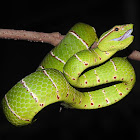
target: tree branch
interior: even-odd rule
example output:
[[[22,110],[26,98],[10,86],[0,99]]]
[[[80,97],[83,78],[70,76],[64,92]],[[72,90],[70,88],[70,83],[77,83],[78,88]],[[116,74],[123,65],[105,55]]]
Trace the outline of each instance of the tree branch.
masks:
[[[135,50],[127,57],[134,60],[140,61],[140,52],[136,50]]]
[[[47,43],[51,44],[55,46],[59,44],[59,43],[63,38],[64,36],[59,33],[60,32],[48,33],[37,32],[29,31],[21,30],[5,29],[0,29],[0,38],[7,39],[23,40],[33,41],[38,42]]]
[[[48,43],[52,45],[57,46],[64,37],[64,35],[62,35],[58,32],[48,33],[37,32],[31,31],[20,30],[8,29],[0,29],[0,38],[7,39],[22,40],[33,41],[37,42]],[[140,61],[140,52],[135,50],[127,57],[134,60]],[[97,47],[95,46],[97,45],[93,44],[92,48]]]

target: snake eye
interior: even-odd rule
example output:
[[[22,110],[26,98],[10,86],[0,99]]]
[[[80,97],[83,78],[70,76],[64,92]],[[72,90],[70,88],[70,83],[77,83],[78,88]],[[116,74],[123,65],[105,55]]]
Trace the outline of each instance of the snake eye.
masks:
[[[115,31],[118,31],[120,29],[117,27],[116,26]]]

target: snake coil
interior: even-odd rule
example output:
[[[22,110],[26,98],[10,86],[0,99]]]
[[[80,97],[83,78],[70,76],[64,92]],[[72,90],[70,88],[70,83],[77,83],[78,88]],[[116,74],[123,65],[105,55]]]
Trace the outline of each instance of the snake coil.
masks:
[[[104,64],[100,66],[83,73],[87,68],[98,65],[104,62],[110,58],[114,54],[118,51],[126,48],[133,41],[133,37],[131,34],[133,28],[133,24],[119,25],[114,27],[105,33],[98,39],[94,28],[89,25],[82,23],[78,23],[72,27],[67,34],[57,47],[50,51],[41,63],[37,70],[33,73],[20,80],[14,87],[10,89],[4,97],[2,101],[3,109],[8,121],[17,126],[26,125],[32,122],[33,117],[42,109],[46,106],[52,103],[60,101],[64,102],[64,106],[71,108],[84,109],[95,109],[107,106],[115,103],[120,100],[124,97],[130,92],[134,85],[135,81],[135,73],[133,68],[126,58],[117,57],[111,59]],[[80,92],[73,87],[84,88],[88,88],[116,81],[120,81],[120,83],[94,91],[84,92]],[[97,43],[97,47],[93,49],[91,46],[96,42]]]

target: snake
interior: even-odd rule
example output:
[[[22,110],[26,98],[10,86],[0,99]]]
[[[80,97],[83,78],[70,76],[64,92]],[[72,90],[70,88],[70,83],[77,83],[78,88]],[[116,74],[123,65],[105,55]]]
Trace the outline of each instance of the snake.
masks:
[[[12,124],[16,126],[22,126],[32,124],[34,116],[41,110],[45,107],[53,103],[57,102],[61,102],[63,106],[67,108],[82,109],[96,109],[108,106],[113,104],[124,98],[132,89],[136,81],[136,77],[134,69],[126,57],[112,57],[116,52],[125,49],[133,42],[134,36],[130,34],[133,32],[133,24],[117,25],[112,28],[101,35],[99,40],[96,33],[95,28],[87,24],[81,22],[74,25],[68,32],[62,41],[48,53],[38,67],[36,71],[30,74],[15,84],[5,95],[2,100],[2,105],[3,111],[8,121]],[[106,85],[104,84],[109,85],[96,90],[91,90],[93,86]],[[107,84],[112,83],[111,85]]]

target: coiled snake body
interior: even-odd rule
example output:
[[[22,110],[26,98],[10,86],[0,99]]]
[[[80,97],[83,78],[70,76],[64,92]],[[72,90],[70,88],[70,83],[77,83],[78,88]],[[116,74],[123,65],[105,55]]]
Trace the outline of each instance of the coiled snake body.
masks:
[[[127,95],[133,87],[135,82],[135,73],[133,68],[126,58],[117,57],[111,59],[107,62],[99,67],[95,68],[83,73],[86,69],[92,66],[98,65],[104,62],[110,58],[114,54],[118,51],[126,48],[133,41],[133,37],[131,33],[133,29],[133,24],[119,25],[114,27],[105,33],[98,39],[94,28],[86,24],[82,23],[78,23],[72,27],[60,44],[51,51],[47,55],[42,62],[38,68],[35,72],[27,76],[21,80],[12,88],[8,92],[4,97],[2,101],[3,109],[6,116],[9,121],[13,124],[17,126],[24,125],[31,123],[33,118],[41,109],[50,104],[59,101],[64,102],[63,105],[70,108],[85,109],[95,109],[107,106],[117,102]],[[120,81],[120,82],[111,86],[103,88],[98,90],[86,92],[80,92],[73,87],[84,88],[88,88],[116,81]],[[97,46],[94,50],[91,46],[96,42]]]

